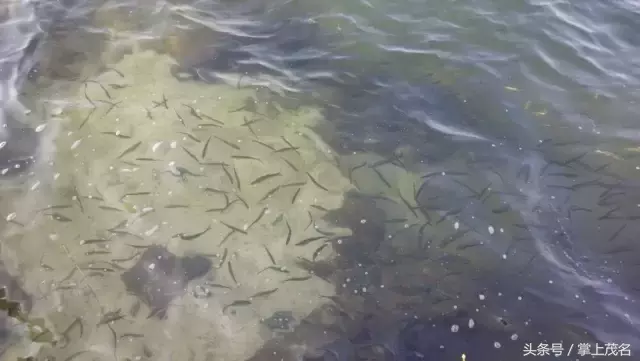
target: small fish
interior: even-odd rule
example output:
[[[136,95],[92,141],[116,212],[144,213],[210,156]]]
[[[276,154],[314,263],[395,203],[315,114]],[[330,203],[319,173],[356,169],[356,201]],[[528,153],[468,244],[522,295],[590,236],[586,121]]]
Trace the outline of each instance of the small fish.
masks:
[[[318,205],[311,205],[311,207],[323,212],[328,212],[330,211],[326,208]]]
[[[267,144],[258,140],[252,140],[252,141],[269,149],[273,151],[276,149],[270,145]]]
[[[228,255],[228,248],[225,248],[223,252],[222,256],[218,265],[217,268],[221,268],[222,266],[225,262]]]
[[[294,194],[293,195],[291,200],[291,204],[294,204],[302,189],[303,188],[298,188]]]
[[[126,149],[117,157],[117,159],[121,159],[122,158],[128,154],[134,152],[142,143],[142,141],[139,141],[137,142]]]
[[[85,255],[89,256],[96,255],[106,255],[112,253],[108,251],[96,250],[91,250],[93,251],[89,251],[85,252]]]
[[[200,142],[202,141],[193,135],[185,132],[178,132],[178,133],[183,135],[194,141],[198,143],[202,143]]]
[[[60,222],[70,222],[73,220],[57,212],[53,212],[55,213],[48,214],[52,219],[57,221]]]
[[[257,161],[261,163],[263,163],[260,159],[252,156],[240,155],[235,155],[231,156],[232,159],[241,160],[250,160]]]
[[[255,185],[272,178],[283,175],[279,172],[275,172],[277,173],[272,173],[266,174],[257,178],[253,181],[252,180],[251,185]]]
[[[274,289],[267,290],[256,293],[248,298],[251,300],[256,298],[265,297],[278,291],[278,288],[274,288]]]
[[[279,190],[281,189],[281,186],[277,186],[266,193],[259,201],[259,203],[264,201],[269,198]]]
[[[285,245],[288,245],[290,242],[292,234],[292,230],[288,222],[288,221],[285,220],[285,222],[287,229],[287,234],[286,238]]]
[[[200,160],[190,151],[183,146],[181,146],[181,147],[185,153],[187,153],[195,162],[200,163]]]
[[[37,212],[42,212],[50,210],[59,209],[67,209],[72,208],[72,205],[54,205],[47,207],[37,210]]]
[[[312,182],[318,187],[326,191],[328,191],[330,190],[320,184],[308,171],[307,173],[306,173]]]
[[[114,311],[110,311],[104,314],[99,321],[96,326],[98,326],[112,323],[113,322],[124,318],[125,316],[121,313],[121,309],[118,309]]]
[[[127,197],[132,196],[136,196],[151,195],[152,193],[153,192],[145,191],[142,191],[138,192],[132,192],[126,193],[119,199],[121,200]]]
[[[162,100],[158,102],[154,101],[151,102],[155,105],[152,107],[155,108],[162,106],[166,108],[168,111],[168,100],[165,95],[163,93]]]
[[[273,265],[265,268],[258,272],[258,274],[262,273],[268,270],[272,270],[283,273],[288,274],[289,272],[289,270],[284,266]]]
[[[193,240],[205,234],[206,233],[210,230],[211,230],[211,226],[208,226],[207,228],[202,231],[195,233],[191,234],[179,233],[173,236],[175,239],[175,237],[179,237],[181,239],[186,241]]]
[[[122,209],[114,207],[108,206],[98,206],[98,208],[99,208],[106,211],[123,212],[125,212]]]
[[[233,270],[231,261],[230,260],[227,264],[228,268],[228,271],[232,279],[237,286],[238,283]]]
[[[205,143],[202,150],[201,154],[201,158],[204,159],[206,156],[209,144],[212,137],[210,136]]]
[[[108,131],[110,132],[102,132],[102,134],[115,136],[116,137],[123,139],[131,139],[131,136],[125,135],[118,132],[112,132]]]
[[[297,172],[300,170],[288,160],[283,158],[281,158],[284,162],[296,172]]]
[[[372,169],[377,175],[380,179],[388,188],[392,188],[391,184],[389,183],[380,171],[376,168],[372,168]]]
[[[187,205],[175,204],[170,204],[168,205],[167,205],[163,208],[170,209],[184,208],[188,208],[191,207]]]
[[[237,145],[233,143],[216,136],[212,136],[214,137],[227,145],[237,150],[240,150],[240,147]]]
[[[615,240],[619,235],[626,227],[626,224],[623,224],[622,226],[618,228],[608,240],[608,242],[611,242]]]
[[[277,264],[276,263],[275,260],[273,256],[269,250],[266,245],[263,245],[264,248],[269,258],[273,265]]]
[[[209,287],[218,288],[227,289],[231,290],[232,289],[231,287],[220,284],[207,282],[204,284]]]
[[[321,239],[326,238],[324,235],[323,236],[319,236],[311,237],[305,239],[297,243],[296,242],[296,246],[303,246],[313,242]]]
[[[284,148],[278,149],[273,151],[273,153],[281,153],[289,151],[296,151],[296,153],[299,148],[300,150],[300,147],[286,147]]]
[[[330,244],[327,242],[325,243],[324,243],[313,252],[312,259],[314,261],[316,260],[322,250],[328,246]]]
[[[247,233],[246,231],[237,227],[233,226],[221,221],[220,223],[221,223],[227,227],[228,228],[236,232],[238,232],[246,235]]]
[[[258,223],[263,217],[266,213],[268,209],[268,208],[265,207],[257,217],[247,228],[248,229],[249,229],[254,225]]]
[[[233,302],[232,303],[225,306],[224,306],[222,311],[225,312],[228,308],[238,306],[246,306],[251,304],[251,301],[247,300],[237,300]]]
[[[184,106],[188,108],[189,108],[190,112],[191,115],[199,119],[199,120],[203,120],[202,118],[196,110],[195,108],[187,104],[181,104]]]
[[[147,157],[141,157],[134,159],[137,161],[149,161],[153,162],[160,161],[160,159],[151,158]]]
[[[110,239],[86,239],[80,241],[80,245],[89,245],[103,243],[111,241]]]
[[[238,191],[241,191],[241,184],[237,170],[237,168],[236,167],[232,167],[234,175],[236,182],[237,188],[238,186]]]
[[[292,277],[288,278],[283,281],[283,283],[290,282],[298,282],[305,281],[311,279],[311,275],[307,275],[309,276]]]

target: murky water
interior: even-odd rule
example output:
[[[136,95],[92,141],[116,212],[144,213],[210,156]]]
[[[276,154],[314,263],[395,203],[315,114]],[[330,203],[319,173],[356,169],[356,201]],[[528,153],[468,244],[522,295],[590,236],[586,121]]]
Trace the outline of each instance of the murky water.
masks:
[[[587,359],[584,343],[604,359],[635,352],[640,341],[635,230],[640,211],[636,117],[638,113],[638,7],[632,2],[464,2],[268,2],[243,0],[163,2],[15,2],[3,4],[2,72],[3,136],[0,158],[2,168],[2,283],[6,288],[3,305],[3,359],[120,360],[270,360],[274,359],[397,360],[450,359],[495,360],[528,358],[526,349],[555,344],[548,357]]]

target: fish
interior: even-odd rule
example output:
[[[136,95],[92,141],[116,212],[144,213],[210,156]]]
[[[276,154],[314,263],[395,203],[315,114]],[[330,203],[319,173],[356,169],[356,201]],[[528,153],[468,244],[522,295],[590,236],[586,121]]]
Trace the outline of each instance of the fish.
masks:
[[[237,280],[235,276],[231,262],[229,261],[227,264],[228,271],[232,279],[236,285],[238,284]]]
[[[298,188],[294,194],[293,195],[291,199],[291,204],[294,204],[302,189],[303,188]]]
[[[277,186],[266,193],[259,201],[259,203],[264,201],[269,198],[277,192],[277,191],[281,189],[281,186]]]
[[[183,146],[181,146],[181,147],[185,153],[191,157],[196,163],[200,163],[200,160],[190,151]]]
[[[303,246],[313,242],[327,237],[323,235],[322,236],[318,236],[312,237],[307,238],[297,243],[296,242],[296,246]]]
[[[222,312],[226,312],[227,309],[231,307],[242,306],[246,306],[251,304],[251,301],[247,300],[238,300],[234,301],[230,304],[227,305],[223,307]]]
[[[249,297],[249,300],[252,300],[256,298],[265,297],[278,291],[278,288],[274,288],[274,289],[267,290],[259,292],[256,293]]]
[[[265,268],[258,272],[258,274],[262,273],[268,270],[272,270],[287,274],[289,273],[289,270],[284,266],[272,265]]]
[[[210,136],[204,144],[201,154],[201,158],[204,159],[206,157],[208,148],[210,142],[212,137]]]
[[[269,250],[266,245],[263,245],[264,248],[269,258],[273,265],[277,264],[276,263],[275,260],[273,256]]]
[[[80,241],[80,245],[89,245],[103,243],[112,241],[109,239],[86,239]]]
[[[228,228],[236,232],[238,232],[246,235],[247,233],[246,231],[237,227],[233,226],[221,221],[220,223],[221,223],[227,227]]]
[[[326,191],[328,191],[330,190],[320,184],[308,171],[307,173],[306,173],[311,181],[318,187]]]
[[[247,228],[248,229],[249,229],[254,225],[258,223],[263,217],[266,213],[268,209],[268,208],[265,207],[260,213],[257,217]]]
[[[309,276],[292,277],[288,278],[283,281],[283,283],[290,282],[298,282],[305,281],[311,279],[311,275],[307,275]]]
[[[231,147],[236,150],[240,150],[240,147],[237,145],[229,141],[228,141],[216,136],[212,136],[224,143],[230,147]]]
[[[198,143],[202,143],[200,142],[202,141],[193,135],[185,132],[178,132],[178,133],[183,135],[194,141]]]
[[[180,239],[188,241],[191,240],[198,238],[206,233],[210,230],[211,230],[211,226],[209,226],[202,231],[195,233],[189,234],[183,233],[179,233],[173,236],[175,239],[175,237],[179,237]]]
[[[142,141],[138,141],[129,147],[124,150],[117,158],[118,159],[120,159],[124,157],[130,153],[134,152],[142,143]]]
[[[292,234],[292,230],[287,220],[285,220],[285,222],[287,229],[287,234],[286,238],[285,245],[288,245],[290,242]]]
[[[249,184],[254,185],[255,185],[265,181],[272,178],[283,175],[280,173],[282,172],[274,172],[276,173],[272,173],[266,174],[257,178]]]

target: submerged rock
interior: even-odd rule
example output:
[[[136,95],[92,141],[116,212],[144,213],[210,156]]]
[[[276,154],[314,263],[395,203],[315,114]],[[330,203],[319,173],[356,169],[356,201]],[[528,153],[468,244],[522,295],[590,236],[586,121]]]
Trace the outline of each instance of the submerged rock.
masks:
[[[31,310],[32,302],[32,297],[21,288],[16,278],[11,275],[4,267],[0,262],[0,354],[1,356],[14,341],[14,324],[17,322],[23,322],[22,318]],[[12,317],[15,322],[11,321]]]
[[[212,264],[210,260],[202,256],[178,257],[164,247],[155,245],[148,248],[141,256],[134,266],[122,274],[121,278],[125,285],[128,292],[135,295],[149,307],[151,311],[149,317],[165,318],[167,309],[171,302],[176,298],[184,294],[189,281],[205,275],[210,271]]]

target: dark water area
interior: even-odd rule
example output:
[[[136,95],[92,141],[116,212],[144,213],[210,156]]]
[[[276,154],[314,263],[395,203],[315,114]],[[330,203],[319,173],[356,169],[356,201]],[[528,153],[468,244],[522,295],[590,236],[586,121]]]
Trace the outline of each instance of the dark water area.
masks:
[[[142,33],[156,20],[180,35],[173,75],[183,81],[228,82],[240,88],[264,88],[265,100],[290,113],[309,104],[320,109],[325,121],[311,128],[336,152],[335,161],[356,189],[346,194],[342,209],[326,213],[326,221],[352,230],[352,236],[329,238],[337,256],[329,260],[301,259],[298,264],[335,286],[336,294],[288,333],[269,341],[251,360],[458,360],[463,353],[471,360],[526,360],[526,345],[564,344],[558,359],[588,359],[575,349],[579,343],[628,345],[633,355],[640,351],[639,245],[635,237],[640,219],[640,163],[637,119],[640,112],[640,52],[635,34],[640,33],[640,7],[632,1],[595,1],[576,4],[560,1],[409,1],[380,2],[358,1],[324,3],[301,1],[200,1],[158,5],[149,20],[132,16],[126,26]],[[43,1],[38,17],[45,35],[40,46],[50,60],[92,63],[109,38],[95,24],[95,4],[69,4],[65,10]],[[26,67],[18,60],[5,67],[34,75],[56,68],[26,48],[17,50],[36,65]],[[9,146],[16,137],[9,133],[7,147],[0,154],[0,164],[23,161],[30,151]],[[72,42],[82,33],[94,40],[59,51],[46,45]],[[12,76],[5,76],[2,94],[20,85]],[[124,3],[119,5],[135,14],[138,4]],[[15,100],[3,95],[3,105]],[[598,358],[615,359],[611,353]]]

